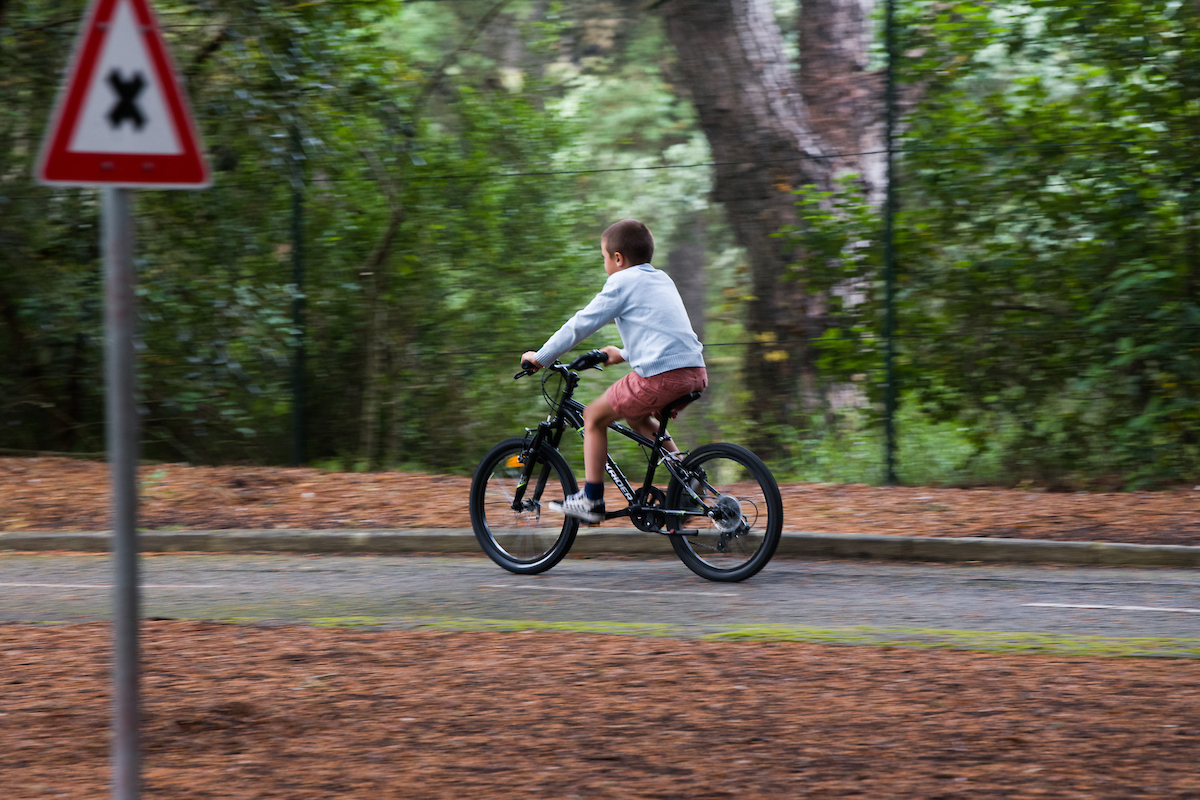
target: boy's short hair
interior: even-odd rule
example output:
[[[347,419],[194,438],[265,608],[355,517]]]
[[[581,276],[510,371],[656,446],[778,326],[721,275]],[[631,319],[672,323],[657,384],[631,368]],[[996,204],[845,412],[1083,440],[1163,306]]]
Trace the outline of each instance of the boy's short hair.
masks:
[[[634,266],[652,261],[654,250],[654,238],[646,225],[638,220],[626,219],[609,226],[602,235],[601,241],[610,255],[620,252]]]

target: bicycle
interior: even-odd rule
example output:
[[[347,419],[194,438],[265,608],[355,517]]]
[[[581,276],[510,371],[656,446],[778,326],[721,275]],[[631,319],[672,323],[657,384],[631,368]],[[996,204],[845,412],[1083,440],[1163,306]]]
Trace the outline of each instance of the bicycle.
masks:
[[[629,505],[606,513],[606,520],[627,516],[639,530],[667,535],[677,556],[696,574],[713,581],[740,581],[755,575],[767,564],[778,546],[782,529],[782,500],[776,481],[764,463],[748,449],[732,443],[709,443],[687,453],[669,454],[663,450],[669,420],[701,395],[697,391],[672,401],[662,409],[660,429],[653,440],[617,422],[608,427],[641,446],[649,464],[643,485],[634,487],[609,454],[605,469]],[[470,515],[475,536],[485,553],[498,565],[517,574],[537,574],[554,566],[570,551],[581,521],[573,516],[542,515],[543,501],[560,500],[576,492],[578,484],[559,446],[568,425],[583,436],[583,404],[572,398],[583,370],[601,367],[608,354],[594,349],[566,365],[556,362],[547,368],[541,387],[552,413],[534,429],[526,428],[525,436],[506,439],[491,449],[477,467],[470,490]],[[653,484],[658,466],[665,466],[670,478],[665,491]],[[545,388],[553,375],[562,377],[561,393],[556,399]],[[533,373],[527,361],[514,380]],[[684,530],[692,522],[697,529]]]

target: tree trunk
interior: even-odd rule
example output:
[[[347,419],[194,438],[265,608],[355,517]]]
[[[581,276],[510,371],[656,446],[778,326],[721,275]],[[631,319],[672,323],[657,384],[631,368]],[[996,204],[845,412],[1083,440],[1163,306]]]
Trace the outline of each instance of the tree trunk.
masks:
[[[778,437],[782,426],[804,427],[799,392],[801,374],[812,371],[810,348],[803,340],[817,336],[821,329],[819,300],[806,293],[801,279],[789,267],[793,260],[783,240],[774,236],[784,225],[796,223],[794,190],[810,184],[825,192],[833,189],[833,168],[785,55],[783,38],[768,0],[674,0],[658,7],[670,39],[679,53],[678,78],[688,89],[717,165],[714,198],[725,205],[738,243],[746,249],[750,261],[753,297],[746,318],[751,340],[744,370],[751,395],[750,413],[760,426],[750,445],[767,457],[785,455],[788,445]]]
[[[703,213],[688,211],[679,227],[667,255],[667,271],[678,288],[694,332],[700,340],[704,341],[706,286],[705,276],[706,224]]]
[[[367,324],[363,395],[360,425],[362,433],[361,458],[368,470],[373,469],[376,460],[377,436],[380,420],[384,334],[387,327],[387,304],[385,294],[386,289],[383,272],[385,265],[379,264],[374,273],[364,275],[363,285],[365,290]]]
[[[783,226],[797,223],[794,191],[810,184],[820,191],[833,191],[836,175],[858,173],[870,198],[878,202],[886,188],[882,154],[858,155],[882,149],[881,79],[867,70],[873,0],[804,0],[800,14],[800,80],[786,58],[783,38],[769,0],[667,0],[650,6],[662,17],[679,57],[675,78],[690,94],[716,162],[715,199],[724,204],[739,244],[748,252],[754,293],[746,318],[751,341],[744,371],[751,396],[750,412],[760,425],[751,445],[768,457],[783,456],[789,448],[777,435],[784,426],[801,430],[818,404],[814,351],[805,340],[820,336],[825,326],[825,298],[805,290],[804,276],[789,266],[796,260],[777,234]]]
[[[885,147],[884,82],[882,73],[868,71],[869,49],[873,38],[872,21],[874,0],[803,0],[798,34],[800,55],[799,79],[800,91],[809,110],[814,128],[835,152],[853,155],[836,159],[834,165],[837,174],[853,173],[859,175],[873,205],[881,205],[886,188],[886,160],[882,151]]]
[[[403,207],[393,207],[385,232],[361,272],[365,294],[367,322],[365,349],[364,389],[360,420],[362,459],[370,470],[375,460],[381,405],[382,373],[386,343],[384,334],[387,328],[386,271],[392,245],[406,216]]]
[[[390,412],[387,444],[385,450],[385,466],[393,469],[409,460],[405,453],[403,401],[407,387],[403,379],[406,364],[415,363],[416,358],[410,351],[416,331],[410,319],[401,331],[393,333],[390,344],[389,363],[389,378],[391,398],[388,402]],[[402,311],[399,316],[405,318]]]

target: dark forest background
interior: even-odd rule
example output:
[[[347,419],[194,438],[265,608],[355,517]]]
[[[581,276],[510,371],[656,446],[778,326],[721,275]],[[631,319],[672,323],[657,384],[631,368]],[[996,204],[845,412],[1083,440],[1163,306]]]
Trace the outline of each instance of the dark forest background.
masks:
[[[216,179],[205,192],[137,192],[140,409],[145,459],[199,463],[309,463],[333,469],[399,468],[467,473],[491,443],[536,422],[546,408],[534,382],[511,380],[519,353],[536,347],[603,284],[597,236],[613,220],[637,216],[657,235],[656,265],[674,275],[706,348],[714,387],[680,421],[684,443],[730,438],[758,449],[784,479],[862,482],[883,481],[885,35],[883,9],[866,0],[425,0],[345,0],[309,3],[159,0],[155,5],[195,111]],[[899,0],[895,20],[899,123],[895,160],[897,475],[906,483],[1039,485],[1057,489],[1161,486],[1200,479],[1200,1],[1042,0],[951,3]],[[77,0],[0,0],[0,454],[100,453],[104,447],[98,192],[36,186],[30,173],[85,6]],[[620,374],[619,368],[585,380],[585,400]],[[292,428],[301,387],[302,440]],[[611,327],[586,345],[615,343]]]

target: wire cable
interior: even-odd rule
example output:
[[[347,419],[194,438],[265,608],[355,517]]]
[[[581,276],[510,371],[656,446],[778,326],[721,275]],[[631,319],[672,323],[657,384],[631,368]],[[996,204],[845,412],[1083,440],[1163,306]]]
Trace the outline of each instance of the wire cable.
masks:
[[[840,152],[827,155],[807,155],[763,160],[715,161],[686,164],[660,164],[563,170],[543,170],[520,172],[449,173],[424,175],[418,171],[410,174],[407,178],[418,181],[459,180],[481,183],[494,180],[533,177],[573,176],[644,171],[657,171],[738,166],[756,166],[812,160],[843,158],[886,154],[882,149],[858,152]],[[909,148],[895,151],[901,153],[932,153],[1022,149],[1027,148],[1084,148],[1142,144],[1152,144],[1200,140],[1200,135],[1157,139],[1122,140],[1107,142],[1070,142],[1036,143],[956,148]],[[231,183],[219,183],[219,173],[214,179],[213,188],[249,188],[291,184],[291,179],[283,177],[266,180]],[[321,178],[320,183],[334,183],[352,181],[375,182],[374,177],[340,176]],[[26,195],[0,195],[0,201],[23,199],[39,199],[44,196]]]
[[[1146,324],[1142,326],[1091,331],[1075,329],[1039,331],[1016,331],[1010,330],[955,333],[899,334],[892,338],[899,339],[982,338],[1013,336],[1067,335],[1073,338],[1081,338],[1089,336],[1110,336],[1151,330],[1164,331],[1200,330],[1200,325],[1167,326]],[[856,336],[818,337],[764,341],[755,340],[708,343],[702,344],[706,348],[758,346],[776,346],[807,343],[836,344],[884,340],[884,334],[865,333]],[[520,354],[516,348],[490,350],[469,349],[438,351],[423,353],[425,357],[438,358],[503,355],[519,359]],[[584,352],[592,348],[577,347],[567,352]]]

